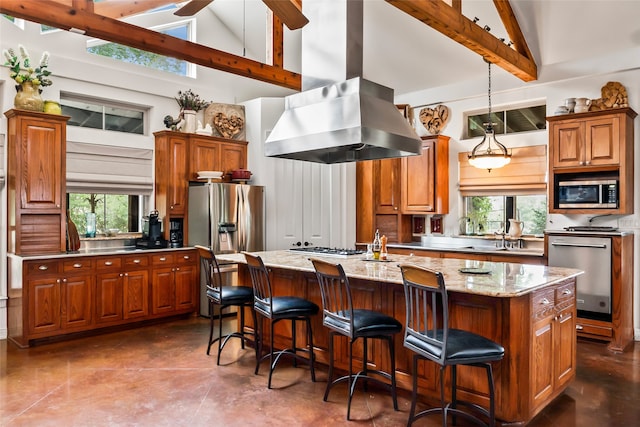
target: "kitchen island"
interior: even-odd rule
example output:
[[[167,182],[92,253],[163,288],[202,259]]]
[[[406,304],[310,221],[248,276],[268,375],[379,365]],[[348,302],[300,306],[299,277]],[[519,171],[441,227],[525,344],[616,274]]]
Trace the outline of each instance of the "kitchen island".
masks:
[[[581,270],[533,265],[484,261],[393,255],[388,262],[365,261],[361,256],[339,257],[317,257],[342,265],[350,280],[355,305],[380,311],[405,323],[405,301],[399,264],[411,263],[443,272],[450,296],[450,327],[473,331],[499,343],[505,347],[505,359],[493,365],[496,388],[496,415],[503,425],[525,425],[543,408],[563,391],[576,375],[576,322],[575,281]],[[309,299],[322,306],[320,291],[309,256],[289,251],[258,252],[270,272],[275,295],[297,295]],[[487,405],[488,391],[483,371],[461,366],[458,377],[460,398]],[[412,353],[403,347],[403,339],[399,336],[396,340],[396,371],[400,387],[410,390]],[[425,362],[420,368],[419,379],[420,395],[439,399],[438,368],[436,364]],[[314,348],[318,362],[328,364],[329,332],[322,324],[321,315],[313,320]],[[368,363],[373,368],[388,369],[389,362],[385,348],[373,342]],[[239,263],[239,282],[250,284],[243,254],[220,254],[218,260]],[[341,342],[336,348],[336,366],[342,370],[348,367],[348,346]],[[285,324],[275,330],[275,345],[288,345],[291,332]],[[485,274],[462,274],[460,268],[473,268],[487,270]],[[299,340],[305,335],[301,329],[297,335]]]

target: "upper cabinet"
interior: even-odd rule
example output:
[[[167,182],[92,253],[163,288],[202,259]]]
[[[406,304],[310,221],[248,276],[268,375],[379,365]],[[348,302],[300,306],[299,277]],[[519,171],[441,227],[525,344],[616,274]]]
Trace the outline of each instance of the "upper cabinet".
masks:
[[[5,112],[8,122],[8,172],[7,187],[9,196],[8,217],[8,251],[21,255],[59,253],[66,251],[66,186],[65,182],[66,166],[66,122],[70,117],[23,110],[12,109]]]
[[[402,210],[404,214],[448,214],[449,188],[448,184],[449,176],[449,137],[440,135],[422,137],[422,155],[402,158],[401,190]]]
[[[558,209],[550,202],[549,213],[598,213],[624,214],[633,213],[634,120],[638,113],[627,107],[583,113],[548,117],[549,127],[549,201],[556,200],[556,187],[559,180],[570,180],[579,177],[604,175],[615,178],[619,182],[618,209],[582,209],[578,212],[574,209]]]

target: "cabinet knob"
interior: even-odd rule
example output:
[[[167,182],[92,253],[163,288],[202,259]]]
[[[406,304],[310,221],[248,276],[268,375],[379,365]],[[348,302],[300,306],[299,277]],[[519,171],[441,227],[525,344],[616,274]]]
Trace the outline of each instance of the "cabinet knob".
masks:
[[[133,263],[137,264],[141,263],[141,260],[140,259],[136,259],[132,261],[134,262]]]
[[[573,292],[569,289],[564,289],[563,291],[563,295],[571,295],[572,293]]]
[[[123,277],[124,275],[125,274],[121,273],[120,272],[119,277]]]
[[[396,206],[395,205],[393,209],[395,210],[398,210],[398,207]]]
[[[176,271],[180,271],[180,268],[179,267],[174,270]]]
[[[110,261],[106,261],[104,264],[104,265],[109,266],[113,265],[114,264]]]
[[[550,302],[547,298],[543,298],[540,302],[541,305],[546,305],[550,304]]]
[[[589,165],[590,163],[590,161],[586,161],[585,164],[585,165]]]
[[[580,331],[583,330],[583,326],[579,324],[576,324],[576,330]]]
[[[128,277],[128,273],[125,273],[124,276],[127,277]]]
[[[41,265],[37,268],[41,271],[45,271],[48,270],[48,266],[46,265]]]
[[[189,255],[185,255],[184,254],[183,259],[188,260],[190,259],[190,256]]]

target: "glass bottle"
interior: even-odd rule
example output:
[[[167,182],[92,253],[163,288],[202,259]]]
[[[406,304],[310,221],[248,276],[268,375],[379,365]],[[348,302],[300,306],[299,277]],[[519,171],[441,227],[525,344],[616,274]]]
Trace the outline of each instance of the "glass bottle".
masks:
[[[379,260],[380,256],[381,246],[381,242],[380,238],[379,231],[377,228],[375,234],[374,239],[372,244],[373,256],[374,260]]]
[[[96,236],[96,214],[91,212],[87,212],[89,213],[86,213],[86,230],[85,237],[90,237],[92,238]]]

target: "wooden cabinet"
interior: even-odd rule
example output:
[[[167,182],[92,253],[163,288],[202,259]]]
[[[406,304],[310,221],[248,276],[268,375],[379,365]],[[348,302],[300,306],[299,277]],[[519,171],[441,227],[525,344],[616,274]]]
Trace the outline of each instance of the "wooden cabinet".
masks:
[[[619,108],[585,113],[548,117],[549,127],[549,184],[550,213],[569,213],[628,214],[633,213],[634,126],[633,121],[637,114],[631,108]],[[557,182],[574,179],[583,175],[595,177],[600,176],[619,180],[619,207],[615,209],[561,209],[555,207]]]
[[[32,337],[46,336],[61,331],[78,331],[90,328],[92,324],[93,306],[93,278],[91,274],[92,264],[91,260],[74,260],[76,261],[59,263],[45,262],[35,263],[29,267],[32,273],[25,283],[29,316],[27,332]]]
[[[163,223],[164,238],[169,240],[170,220],[180,218],[183,222],[183,234],[188,235],[187,213],[189,181],[196,181],[198,177],[198,171],[222,171],[224,175],[236,169],[246,168],[247,160],[247,142],[231,140],[194,134],[169,131],[160,131],[155,133],[155,206],[158,211]]]
[[[9,280],[12,284],[8,308],[9,328],[8,338],[21,347],[28,347],[32,341],[146,320],[194,312],[198,302],[199,283],[198,278],[199,266],[196,251],[192,249],[167,250],[150,253],[138,252],[128,255],[78,256],[44,260],[32,260],[9,257]],[[152,305],[161,309],[151,310]],[[156,265],[160,273],[155,275]],[[168,269],[169,275],[163,274]],[[166,262],[167,268],[161,266]]]
[[[448,186],[449,178],[449,161],[448,157],[449,137],[438,135],[439,136],[422,137],[422,155],[402,158],[401,193],[403,214],[447,214],[449,209],[449,190]]]
[[[576,316],[575,297],[575,284],[572,280],[552,288],[546,288],[532,294],[531,305],[533,324],[531,341],[532,345],[531,355],[532,361],[531,379],[532,389],[532,406],[534,410],[544,407],[556,394],[557,390],[564,388],[575,375],[576,368],[575,363],[576,342],[575,337]]]
[[[188,253],[184,254],[161,254],[152,256],[152,275],[151,288],[152,312],[154,315],[169,312],[181,311],[194,309],[196,305],[197,275],[197,268],[192,264],[196,261],[194,253]]]
[[[388,238],[390,242],[409,242],[412,238],[412,215],[439,214],[448,213],[449,162],[448,155],[449,136],[435,136],[423,137],[422,154],[418,156],[358,162],[356,166],[356,207],[357,211],[356,230],[356,241],[361,242],[371,241],[376,228]]]
[[[69,117],[14,109],[5,112],[8,122],[8,163],[7,188],[9,196],[8,213],[8,252],[21,255],[58,253],[66,251],[66,186],[65,181],[66,165],[66,123]]]

